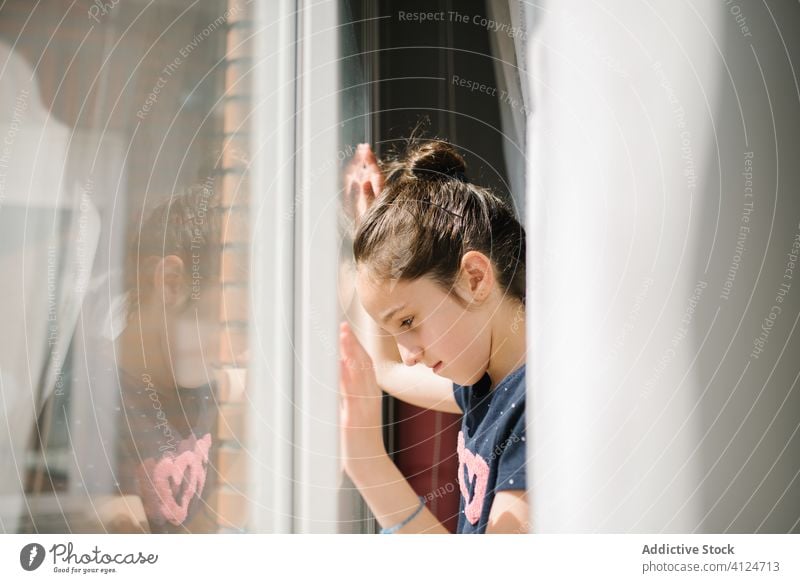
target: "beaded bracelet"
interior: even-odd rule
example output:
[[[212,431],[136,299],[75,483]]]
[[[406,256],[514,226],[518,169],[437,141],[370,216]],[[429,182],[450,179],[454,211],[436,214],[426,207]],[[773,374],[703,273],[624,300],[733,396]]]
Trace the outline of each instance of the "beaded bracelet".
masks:
[[[425,497],[419,496],[420,503],[416,510],[408,517],[404,520],[396,525],[386,528],[382,528],[378,534],[394,534],[409,523],[420,514],[424,507],[425,503]]]

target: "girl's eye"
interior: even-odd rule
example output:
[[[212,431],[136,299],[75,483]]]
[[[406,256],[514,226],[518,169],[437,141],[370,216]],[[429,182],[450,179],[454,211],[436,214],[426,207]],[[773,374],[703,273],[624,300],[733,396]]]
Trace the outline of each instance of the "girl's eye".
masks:
[[[412,318],[408,318],[402,321],[401,324],[401,328],[410,328],[412,323],[413,323],[413,316]]]

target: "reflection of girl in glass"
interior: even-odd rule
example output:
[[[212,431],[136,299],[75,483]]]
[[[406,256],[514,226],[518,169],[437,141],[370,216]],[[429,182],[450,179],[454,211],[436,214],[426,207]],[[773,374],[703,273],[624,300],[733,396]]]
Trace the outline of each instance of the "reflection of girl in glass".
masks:
[[[128,287],[129,308],[126,328],[119,336],[114,350],[119,373],[121,406],[117,439],[118,462],[116,479],[120,494],[133,494],[141,497],[151,532],[208,532],[216,530],[212,514],[204,498],[210,489],[209,460],[216,409],[211,386],[212,370],[218,357],[220,286],[219,282],[221,209],[217,205],[212,189],[206,185],[171,198],[156,208],[135,232],[129,252]]]

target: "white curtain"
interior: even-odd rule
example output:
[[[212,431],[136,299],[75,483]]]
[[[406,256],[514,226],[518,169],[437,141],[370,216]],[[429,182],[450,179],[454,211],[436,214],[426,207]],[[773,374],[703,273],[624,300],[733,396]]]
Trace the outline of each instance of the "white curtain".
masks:
[[[786,54],[768,6],[743,5],[751,35],[726,3],[634,3],[612,0],[601,3],[561,0],[538,4],[528,63],[533,115],[529,122],[528,209],[530,465],[533,528],[538,532],[781,532],[797,529],[797,364],[791,356],[798,311],[797,295],[776,301],[791,244],[798,232],[797,99]],[[764,354],[753,356],[754,344],[773,305],[783,306]]]
[[[498,101],[500,112],[503,150],[511,193],[519,215],[523,216],[525,212],[525,176],[526,126],[531,107],[527,79],[527,53],[528,41],[533,25],[533,6],[521,0],[487,2],[487,16],[497,29],[490,32],[489,37],[498,89],[501,97]]]

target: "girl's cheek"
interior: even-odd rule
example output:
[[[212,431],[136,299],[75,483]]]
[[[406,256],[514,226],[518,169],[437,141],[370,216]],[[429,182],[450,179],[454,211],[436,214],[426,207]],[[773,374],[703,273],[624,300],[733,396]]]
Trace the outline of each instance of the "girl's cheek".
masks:
[[[451,343],[447,341],[447,334],[440,332],[436,329],[430,326],[428,326],[423,334],[420,334],[418,341],[428,355],[442,359],[443,354],[442,353],[447,351],[448,345]]]
[[[181,317],[172,327],[169,341],[174,373],[179,385],[185,387],[197,387],[206,384],[212,376],[219,349],[219,338],[221,331],[218,323],[211,321],[199,321]]]

